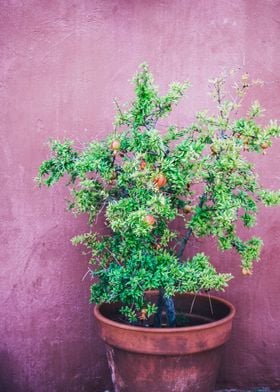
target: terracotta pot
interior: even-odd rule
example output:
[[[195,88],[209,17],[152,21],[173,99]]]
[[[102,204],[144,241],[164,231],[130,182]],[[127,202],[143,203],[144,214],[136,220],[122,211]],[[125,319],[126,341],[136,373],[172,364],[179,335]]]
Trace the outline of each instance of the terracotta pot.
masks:
[[[175,296],[175,306],[178,311],[188,314],[192,308],[192,315],[198,315],[204,319],[212,320],[207,324],[187,327],[161,328],[135,327],[117,322],[110,319],[117,312],[118,304],[103,304],[95,307],[94,312],[98,325],[101,338],[105,342],[108,360],[115,392],[210,392],[214,390],[215,383],[219,368],[223,346],[229,337],[235,310],[232,304],[220,298],[204,295],[197,295],[195,299],[193,294]]]

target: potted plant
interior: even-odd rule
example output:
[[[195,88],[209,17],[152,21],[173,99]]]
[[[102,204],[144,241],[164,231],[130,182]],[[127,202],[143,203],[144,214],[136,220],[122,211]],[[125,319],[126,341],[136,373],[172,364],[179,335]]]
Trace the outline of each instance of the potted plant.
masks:
[[[94,310],[102,338],[105,342],[115,391],[213,391],[223,343],[228,339],[235,310],[231,303],[209,295],[209,290],[224,290],[233,275],[217,272],[205,253],[199,253],[190,259],[185,252],[190,237],[213,237],[222,251],[234,248],[241,258],[241,272],[246,276],[252,273],[254,261],[259,259],[263,240],[255,237],[245,241],[238,235],[237,222],[249,228],[255,225],[259,202],[267,206],[280,204],[280,192],[265,190],[259,183],[252,164],[247,160],[251,152],[265,153],[271,145],[271,139],[280,135],[280,128],[274,120],[265,126],[258,125],[257,119],[263,112],[257,101],[251,105],[246,115],[239,118],[236,114],[249,87],[256,83],[246,74],[233,86],[235,98],[227,99],[225,92],[228,81],[225,75],[211,81],[211,94],[217,105],[217,114],[210,114],[206,111],[197,113],[193,124],[184,127],[170,126],[159,132],[159,121],[168,116],[189,88],[189,83],[172,83],[166,95],[160,95],[148,67],[145,63],[134,78],[135,98],[129,107],[116,105],[117,112],[114,131],[103,140],[92,141],[79,153],[70,141],[52,141],[51,146],[51,157],[40,165],[37,181],[50,187],[66,174],[72,197],[67,206],[73,213],[88,213],[90,231],[75,237],[72,241],[75,245],[84,244],[91,253],[90,263],[93,282],[91,289],[91,301],[97,304]],[[97,232],[101,220],[107,227],[106,233]],[[180,223],[182,230],[176,230]]]

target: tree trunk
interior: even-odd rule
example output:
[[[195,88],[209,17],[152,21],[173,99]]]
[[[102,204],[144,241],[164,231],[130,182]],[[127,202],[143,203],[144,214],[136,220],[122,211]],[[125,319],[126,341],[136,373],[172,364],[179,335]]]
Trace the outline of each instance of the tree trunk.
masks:
[[[162,312],[164,307],[165,307],[167,319],[168,327],[175,327],[176,325],[176,314],[174,302],[172,298],[173,297],[166,297],[164,293],[164,289],[160,288],[157,303],[157,312],[155,316],[155,327],[161,327],[162,323]]]

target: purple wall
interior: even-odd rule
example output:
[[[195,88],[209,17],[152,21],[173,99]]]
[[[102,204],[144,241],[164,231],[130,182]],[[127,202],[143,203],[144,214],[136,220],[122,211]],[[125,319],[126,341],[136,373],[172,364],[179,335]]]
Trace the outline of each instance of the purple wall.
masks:
[[[92,307],[88,305],[88,281],[81,282],[87,268],[86,259],[69,242],[70,238],[86,229],[86,220],[80,217],[76,219],[65,211],[64,198],[67,194],[62,184],[50,190],[38,190],[33,182],[39,164],[46,157],[47,149],[45,143],[49,137],[70,137],[81,143],[93,137],[100,137],[110,130],[113,117],[112,99],[118,97],[121,102],[131,96],[131,86],[127,83],[141,62],[148,61],[160,86],[165,90],[169,81],[190,78],[194,86],[185,105],[180,107],[178,121],[191,118],[193,110],[207,106],[207,79],[218,74],[224,68],[244,65],[244,70],[268,82],[258,93],[267,111],[267,118],[279,116],[280,96],[280,1],[244,0],[229,1],[209,0],[148,0],[142,1],[130,0],[47,0],[2,0],[0,4],[1,20],[0,24],[1,168],[1,204],[0,367],[0,391],[7,392],[104,391],[110,384],[102,346],[97,338],[92,315]],[[236,277],[226,295],[238,308],[232,339],[227,348],[220,380],[224,385],[241,387],[266,385],[280,388],[280,317],[279,294],[280,208],[262,211],[255,233],[263,235],[265,243],[261,262],[255,267],[256,273],[248,279],[241,276],[237,257],[233,254],[224,254],[218,258],[222,270],[234,269]],[[256,162],[263,183],[275,190],[279,185],[279,144],[275,143],[267,157],[260,156]],[[200,241],[193,244],[193,251],[200,247]],[[208,243],[211,254],[216,255],[213,246]]]

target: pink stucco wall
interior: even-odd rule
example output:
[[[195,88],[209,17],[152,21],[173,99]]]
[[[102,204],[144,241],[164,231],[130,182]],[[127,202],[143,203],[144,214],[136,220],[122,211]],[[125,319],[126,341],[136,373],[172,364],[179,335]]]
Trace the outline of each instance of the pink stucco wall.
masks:
[[[207,79],[218,74],[224,68],[238,66],[267,82],[259,93],[261,101],[267,109],[267,117],[280,117],[280,2],[276,0],[239,0],[233,1],[211,0],[106,0],[2,0],[0,4],[0,72],[1,202],[0,369],[0,390],[4,392],[45,392],[104,391],[110,384],[103,349],[96,334],[91,308],[88,304],[88,281],[81,281],[87,269],[86,259],[68,242],[73,235],[86,229],[86,219],[72,217],[65,210],[64,198],[67,194],[64,185],[59,185],[50,190],[37,190],[33,180],[38,166],[47,154],[46,142],[48,138],[74,138],[79,144],[93,137],[100,137],[110,130],[113,118],[112,99],[119,96],[120,101],[131,98],[131,88],[127,81],[135,72],[138,64],[148,60],[162,90],[166,89],[168,81],[190,78],[193,84],[188,101],[178,110],[178,121],[191,118],[194,109],[203,108],[207,103]],[[229,270],[233,264],[236,277],[226,295],[238,308],[232,339],[227,348],[219,383],[229,386],[268,386],[280,389],[280,313],[279,298],[280,208],[262,211],[255,233],[262,235],[265,242],[261,263],[256,266],[256,273],[248,279],[241,276],[236,255],[225,254],[216,259],[222,270]],[[279,144],[275,143],[267,157],[260,156],[256,163],[263,183],[274,189],[280,186]],[[211,253],[216,254],[212,244],[207,244]],[[201,242],[192,245],[195,249]]]

